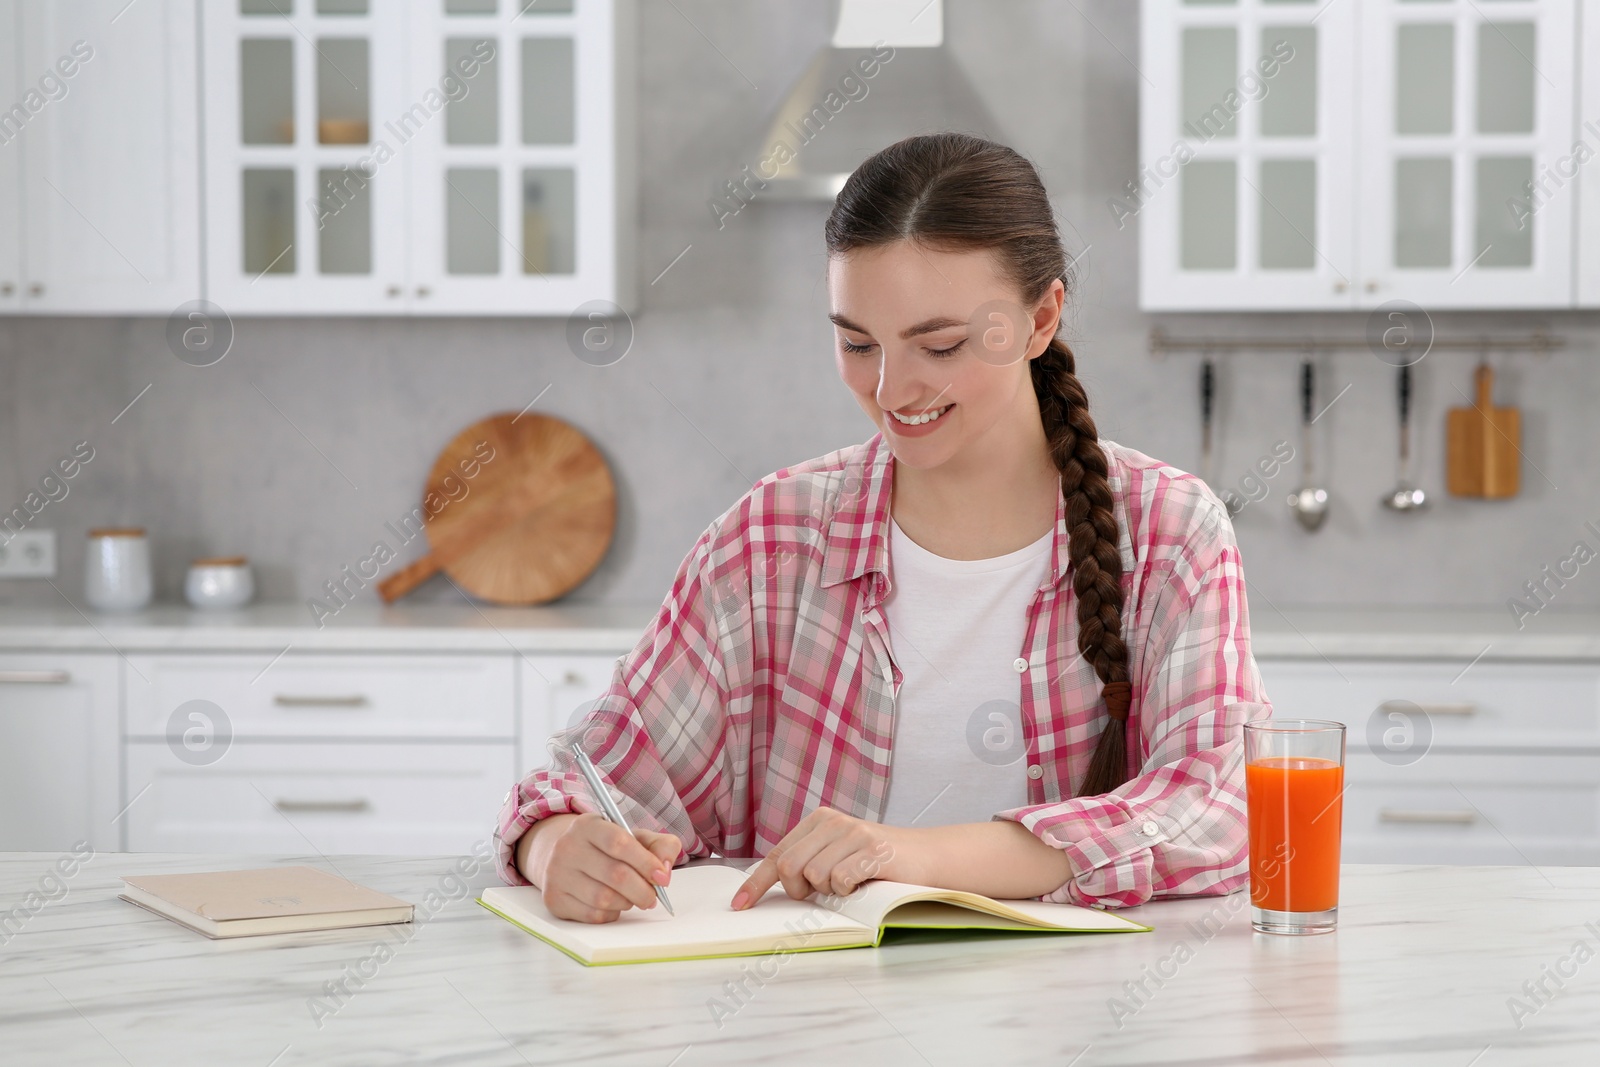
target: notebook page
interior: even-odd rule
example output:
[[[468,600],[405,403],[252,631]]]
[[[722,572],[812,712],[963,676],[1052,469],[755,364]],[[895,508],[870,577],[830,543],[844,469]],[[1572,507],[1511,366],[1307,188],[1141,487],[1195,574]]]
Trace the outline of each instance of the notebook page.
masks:
[[[792,947],[802,947],[809,942],[836,944],[872,940],[876,930],[866,931],[860,923],[810,901],[789,899],[781,884],[773,885],[758,903],[745,911],[733,912],[729,903],[747,875],[730,867],[708,866],[675,869],[667,892],[677,913],[670,916],[659,903],[650,910],[629,909],[614,923],[591,924],[555,918],[544,905],[541,891],[530,887],[495,887],[484,892],[484,900],[554,941],[594,957],[614,954],[626,959],[636,956],[704,955],[724,950],[720,946],[746,941],[770,943],[793,938]]]

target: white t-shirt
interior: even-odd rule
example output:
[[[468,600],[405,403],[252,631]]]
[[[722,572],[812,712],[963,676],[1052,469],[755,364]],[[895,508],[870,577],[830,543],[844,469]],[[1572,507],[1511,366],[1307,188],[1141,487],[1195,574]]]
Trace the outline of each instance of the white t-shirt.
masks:
[[[943,558],[915,544],[891,518],[892,591],[885,604],[891,650],[903,676],[896,702],[889,795],[882,822],[888,825],[920,827],[989,821],[994,813],[1027,804],[1025,745],[1020,722],[1021,676],[1013,665],[1025,652],[1027,610],[1048,573],[1053,530],[1023,549],[990,559],[967,561]]]

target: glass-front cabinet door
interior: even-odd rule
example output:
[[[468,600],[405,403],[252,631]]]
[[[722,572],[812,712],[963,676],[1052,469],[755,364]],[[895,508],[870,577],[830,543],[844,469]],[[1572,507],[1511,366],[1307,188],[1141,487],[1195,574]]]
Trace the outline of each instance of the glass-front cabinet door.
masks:
[[[1142,307],[1154,310],[1208,310],[1228,308],[1349,308],[1355,301],[1354,229],[1350,217],[1354,153],[1351,102],[1353,5],[1302,0],[1146,0],[1143,11],[1140,172],[1107,204],[1119,229],[1140,226]]]
[[[406,146],[389,131],[393,120],[404,116],[405,23],[395,5],[379,0],[229,0],[205,6],[209,297],[230,312],[368,313],[403,310],[407,299]]]
[[[413,157],[413,311],[438,313],[481,312],[521,314],[571,310],[589,299],[615,299],[617,218],[614,27],[612,5],[598,0],[417,0],[412,38],[412,81],[444,95],[443,113],[415,129],[419,150]]]
[[[1572,301],[1574,189],[1552,176],[1572,152],[1575,18],[1574,0],[1362,0],[1361,31],[1361,296],[1364,307],[1401,297],[1429,308],[1569,306]]]

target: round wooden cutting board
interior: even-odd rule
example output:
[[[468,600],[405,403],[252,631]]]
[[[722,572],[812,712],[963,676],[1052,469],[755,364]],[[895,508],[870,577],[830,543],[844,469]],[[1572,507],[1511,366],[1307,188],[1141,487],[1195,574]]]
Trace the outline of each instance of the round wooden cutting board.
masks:
[[[530,606],[563,596],[590,575],[606,553],[614,534],[616,507],[614,483],[602,455],[582,433],[564,421],[547,415],[500,413],[468,426],[444,447],[429,474],[423,496],[423,511],[431,552],[378,584],[381,597],[392,603],[441,569],[472,596],[498,604]]]

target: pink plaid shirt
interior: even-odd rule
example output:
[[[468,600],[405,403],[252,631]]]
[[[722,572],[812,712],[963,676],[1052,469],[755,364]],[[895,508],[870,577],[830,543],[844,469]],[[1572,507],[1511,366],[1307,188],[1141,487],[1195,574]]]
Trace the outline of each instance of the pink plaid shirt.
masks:
[[[550,739],[561,746],[551,768],[531,772],[508,795],[497,830],[500,875],[511,884],[527,884],[513,864],[514,845],[532,823],[553,814],[598,810],[564,745],[579,738],[614,787],[631,825],[675,833],[686,845],[686,858],[763,856],[807,814],[822,805],[877,822],[885,806],[890,779],[895,697],[899,682],[882,605],[890,589],[889,519],[894,459],[880,435],[864,443],[776,473],[763,480],[703,533],[681,566],[669,596],[636,647],[619,661],[610,687],[580,722]],[[1069,857],[1073,877],[1038,899],[1105,907],[1135,906],[1157,897],[1229,893],[1247,884],[1247,843],[1241,723],[1272,715],[1251,651],[1242,565],[1226,510],[1201,480],[1113,442],[1104,442],[1119,525],[1125,599],[1123,618],[1134,694],[1128,721],[1129,781],[1108,794],[1073,797],[1107,718],[1093,669],[1078,653],[1064,506],[1059,500],[1051,570],[1029,609],[1018,674],[1029,803],[991,816],[1018,822]],[[952,720],[951,745],[966,745],[964,720]]]

